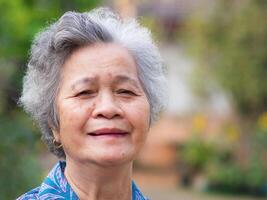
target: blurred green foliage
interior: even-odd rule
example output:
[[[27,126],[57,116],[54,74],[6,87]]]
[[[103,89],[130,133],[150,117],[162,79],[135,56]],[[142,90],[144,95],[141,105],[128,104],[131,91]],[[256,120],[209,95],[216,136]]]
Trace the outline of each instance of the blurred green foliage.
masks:
[[[247,151],[245,159],[243,156],[239,156],[245,153],[242,153],[243,144],[239,141],[235,143],[235,146],[232,146],[228,158],[232,159],[221,159],[221,157],[215,157],[210,159],[206,166],[205,172],[208,178],[209,186],[209,190],[231,193],[242,193],[261,196],[267,196],[267,166],[266,162],[267,160],[266,156],[267,150],[262,148],[262,147],[267,145],[267,130],[263,131],[256,128],[254,131],[254,135],[250,137],[250,144],[247,148],[248,152]]]
[[[185,145],[182,151],[182,158],[186,165],[191,166],[192,170],[197,171],[202,170],[204,169],[206,165],[215,154],[216,156],[216,149],[213,143],[206,141],[205,142],[201,136],[200,138],[198,134],[194,134],[190,139]]]
[[[267,27],[266,18],[267,2],[264,0],[248,0],[244,1],[236,0],[219,0],[214,2],[213,7],[195,15],[186,23],[185,38],[190,51],[200,65],[197,69],[194,87],[202,94],[206,94],[210,88],[210,82],[217,82],[227,92],[231,95],[234,103],[239,113],[246,117],[257,116],[263,111],[267,109],[267,45]]]
[[[37,161],[38,145],[40,136],[39,131],[33,124],[30,118],[17,107],[17,101],[20,95],[22,80],[28,57],[31,43],[36,33],[42,30],[42,28],[54,21],[66,11],[70,10],[85,11],[98,6],[101,0],[75,0],[71,1],[57,0],[50,1],[42,0],[0,0],[0,79],[0,136],[1,140],[0,147],[0,189],[1,199],[12,199],[32,188],[40,183],[41,179],[41,172]]]
[[[188,51],[198,64],[194,72],[193,81],[193,87],[198,94],[205,98],[210,94],[210,90],[214,90],[214,86],[222,89],[230,96],[235,108],[238,120],[233,126],[238,128],[237,130],[233,129],[223,129],[217,140],[225,145],[214,145],[215,149],[209,151],[210,145],[202,139],[197,142],[189,141],[183,153],[191,167],[197,164],[201,166],[200,170],[207,176],[210,189],[225,192],[258,194],[267,196],[267,153],[266,149],[267,143],[267,71],[267,26],[266,19],[267,1],[261,0],[218,0],[211,4],[210,9],[196,13],[190,17],[186,23],[184,34],[184,41]],[[230,137],[224,141],[222,137]]]
[[[206,173],[209,180],[211,190],[234,193],[244,193],[256,195],[267,196],[267,165],[266,148],[267,142],[266,113],[263,113],[254,123],[250,130],[250,134],[245,135],[246,139],[245,141],[241,134],[239,134],[239,138],[237,138],[233,141],[229,142],[230,138],[226,135],[225,140],[222,136],[219,140],[224,140],[221,150],[224,149],[228,149],[229,155],[228,153],[227,159],[221,159],[220,156],[212,159],[210,163],[207,164]],[[231,132],[231,128],[227,127],[224,131],[224,133]]]
[[[210,191],[217,191],[226,193],[247,194],[261,196],[267,196],[267,156],[266,146],[267,144],[267,130],[256,126],[254,130],[254,135],[250,137],[250,143],[247,147],[246,151],[244,151],[244,144],[242,144],[242,140],[237,140],[233,143],[228,141],[228,138],[220,134],[217,138],[210,140],[204,136],[199,134],[193,134],[191,138],[187,141],[179,154],[180,156],[181,153],[182,163],[185,169],[182,175],[187,179],[187,185],[194,184],[194,178],[200,175],[204,176],[206,178],[207,184],[202,188]]]

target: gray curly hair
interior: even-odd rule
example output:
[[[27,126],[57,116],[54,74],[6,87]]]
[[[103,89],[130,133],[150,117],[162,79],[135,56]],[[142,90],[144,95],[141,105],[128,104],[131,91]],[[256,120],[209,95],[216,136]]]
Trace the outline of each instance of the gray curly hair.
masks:
[[[59,79],[61,67],[68,56],[78,47],[86,45],[91,45],[98,42],[107,43],[113,42],[121,45],[128,49],[134,58],[137,65],[138,74],[140,81],[148,99],[150,106],[150,122],[153,123],[158,118],[159,114],[166,105],[166,99],[165,92],[166,88],[164,72],[162,65],[162,61],[157,48],[152,40],[150,31],[142,26],[134,19],[123,20],[116,14],[107,8],[100,8],[84,13],[71,12],[67,12],[57,21],[38,34],[32,44],[27,70],[23,80],[23,89],[19,104],[24,107],[25,111],[30,114],[40,127],[42,134],[42,139],[47,145],[51,152],[60,158],[65,158],[65,154],[63,148],[58,148],[53,142],[54,138],[53,136],[52,127],[58,130],[59,126],[58,116],[56,110],[55,101],[59,88]]]

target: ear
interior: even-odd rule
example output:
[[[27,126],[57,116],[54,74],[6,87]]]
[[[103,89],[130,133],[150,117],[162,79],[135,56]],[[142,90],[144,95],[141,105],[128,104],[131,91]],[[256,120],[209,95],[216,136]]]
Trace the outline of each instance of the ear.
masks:
[[[56,142],[60,142],[60,135],[58,129],[54,127],[50,121],[48,122],[50,123],[48,123],[51,130],[53,134],[54,139],[55,137]]]
[[[57,131],[53,128],[51,128],[53,135],[56,141],[56,142],[60,143],[60,135],[58,131]]]

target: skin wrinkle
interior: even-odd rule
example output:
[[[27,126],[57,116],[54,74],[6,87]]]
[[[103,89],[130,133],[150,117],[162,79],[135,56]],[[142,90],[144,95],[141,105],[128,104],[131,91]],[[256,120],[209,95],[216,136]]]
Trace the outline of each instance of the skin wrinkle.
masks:
[[[86,176],[86,174],[81,174],[81,176],[77,178],[72,178],[68,172],[65,173],[65,176],[69,178],[73,183],[74,184],[74,188],[81,189],[83,194],[81,194],[79,198],[82,200],[82,199],[93,199],[92,195],[93,196],[96,196],[96,199],[100,199],[99,194],[95,194],[95,195],[89,192],[85,188],[85,190],[79,187],[79,183],[76,183],[75,179],[79,179],[80,181],[84,181],[90,183],[97,183],[98,185],[105,186],[104,188],[102,186],[102,190],[103,188],[110,193],[114,192],[114,188],[126,188],[124,197],[125,196],[130,195],[130,197],[132,192],[131,187],[131,180],[129,177],[133,176],[132,175],[132,165],[131,163],[129,167],[120,166],[120,168],[117,166],[112,167],[108,168],[100,166],[90,168],[90,171],[96,176]],[[127,180],[129,180],[124,183],[120,184],[113,188],[114,184],[114,183],[110,181],[113,180],[114,174],[115,171],[120,171],[122,176]],[[124,199],[122,194],[121,196],[117,196],[113,198],[115,199]],[[83,167],[78,169],[73,169],[76,170],[80,170],[85,171],[87,170],[83,168],[85,166],[81,166]],[[103,200],[110,199],[109,195],[106,196],[108,197],[102,198]],[[70,164],[68,165],[72,165],[71,161]],[[92,197],[88,198],[88,196]],[[130,176],[127,175],[130,174]]]

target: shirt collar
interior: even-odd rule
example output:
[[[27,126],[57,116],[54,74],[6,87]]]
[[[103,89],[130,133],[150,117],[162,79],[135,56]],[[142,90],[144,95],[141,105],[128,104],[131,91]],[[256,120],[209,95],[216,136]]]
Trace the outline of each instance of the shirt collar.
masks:
[[[40,199],[41,200],[50,198],[57,199],[57,198],[62,199],[77,200],[79,199],[68,183],[64,175],[64,171],[66,166],[66,162],[64,161],[59,161],[53,168],[43,182],[40,187],[40,189],[38,195]],[[143,195],[133,180],[132,183],[132,200],[148,200]]]

